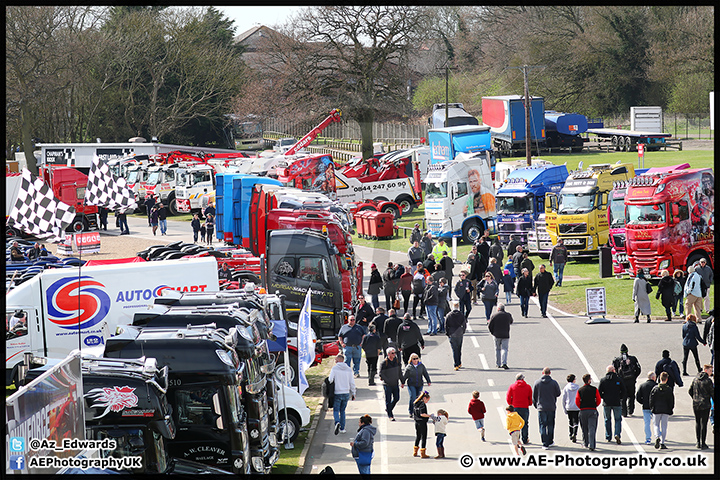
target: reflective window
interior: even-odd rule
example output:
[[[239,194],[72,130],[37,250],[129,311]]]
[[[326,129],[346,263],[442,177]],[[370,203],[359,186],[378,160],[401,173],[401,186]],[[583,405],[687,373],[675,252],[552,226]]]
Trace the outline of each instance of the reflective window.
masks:
[[[182,425],[199,425],[216,426],[216,420],[218,416],[213,409],[213,396],[218,393],[218,387],[206,387],[194,389],[176,389],[175,396],[177,408],[176,412],[178,423]]]

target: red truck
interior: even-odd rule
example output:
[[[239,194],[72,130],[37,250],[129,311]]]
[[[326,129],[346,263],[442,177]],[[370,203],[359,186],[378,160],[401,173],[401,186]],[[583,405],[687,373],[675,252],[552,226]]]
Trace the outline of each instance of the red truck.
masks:
[[[39,168],[39,175],[52,189],[55,196],[61,201],[74,207],[76,211],[76,216],[68,230],[70,232],[78,233],[87,230],[98,230],[98,207],[93,205],[85,205],[84,200],[86,185],[87,187],[88,176],[75,168],[69,167],[46,165]]]
[[[635,275],[641,267],[648,276],[658,277],[661,271],[666,269],[672,273],[676,269],[684,270],[704,257],[714,269],[714,174],[712,168],[678,170],[653,174],[649,172],[628,181],[628,188],[625,200],[626,248],[631,274]]]

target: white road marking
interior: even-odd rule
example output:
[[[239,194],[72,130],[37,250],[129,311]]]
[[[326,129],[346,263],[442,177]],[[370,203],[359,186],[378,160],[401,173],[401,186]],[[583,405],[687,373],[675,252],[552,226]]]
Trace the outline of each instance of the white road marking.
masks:
[[[505,429],[506,425],[506,414],[504,408],[499,406],[497,409],[498,413],[500,417],[502,427]],[[506,433],[508,434],[507,441],[508,445],[512,455],[514,456],[515,454],[514,447],[512,444],[511,438],[509,436],[509,432]]]
[[[386,474],[389,473],[388,448],[388,442],[386,440],[386,433],[389,429],[388,425],[389,421],[387,415],[383,415],[381,421],[380,435],[381,465],[380,464],[381,469],[380,473]],[[377,397],[382,409],[381,411],[385,411],[385,403],[384,388],[377,392]]]
[[[482,366],[484,370],[488,370],[489,368],[489,366],[486,359],[484,354],[480,353],[479,356]]]
[[[473,343],[475,348],[479,348],[479,345],[477,341],[476,337],[472,336],[474,337],[470,337],[472,342]]]

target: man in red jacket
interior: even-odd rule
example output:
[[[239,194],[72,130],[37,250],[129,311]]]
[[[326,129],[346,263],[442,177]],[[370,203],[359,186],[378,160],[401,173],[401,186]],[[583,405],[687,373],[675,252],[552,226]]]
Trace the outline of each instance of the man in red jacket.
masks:
[[[515,410],[523,419],[525,423],[521,432],[521,436],[523,444],[529,444],[528,432],[529,414],[529,406],[532,405],[532,387],[525,382],[523,373],[518,373],[516,377],[516,382],[511,385],[508,390],[506,396],[507,404],[513,406]]]
[[[591,385],[591,375],[587,373],[582,377],[584,385],[578,389],[575,400],[576,405],[580,408],[579,421],[583,436],[583,446],[591,451],[595,451],[596,439],[596,434],[598,419],[598,413],[597,408],[601,403],[602,400],[598,389]]]

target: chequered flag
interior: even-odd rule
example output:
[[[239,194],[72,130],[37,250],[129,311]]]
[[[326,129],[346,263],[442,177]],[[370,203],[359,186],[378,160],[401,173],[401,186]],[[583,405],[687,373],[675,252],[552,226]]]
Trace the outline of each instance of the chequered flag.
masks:
[[[65,240],[65,231],[72,223],[76,215],[75,208],[60,201],[55,197],[50,187],[39,178],[32,175],[28,170],[24,168],[21,184],[16,201],[9,215],[9,222],[27,233],[52,242],[57,243]]]
[[[84,199],[86,205],[95,205],[105,207],[112,211],[118,210],[122,212],[137,208],[137,203],[131,189],[127,187],[125,179],[116,177],[111,173],[107,164],[100,162],[98,157],[94,157],[90,171]]]

